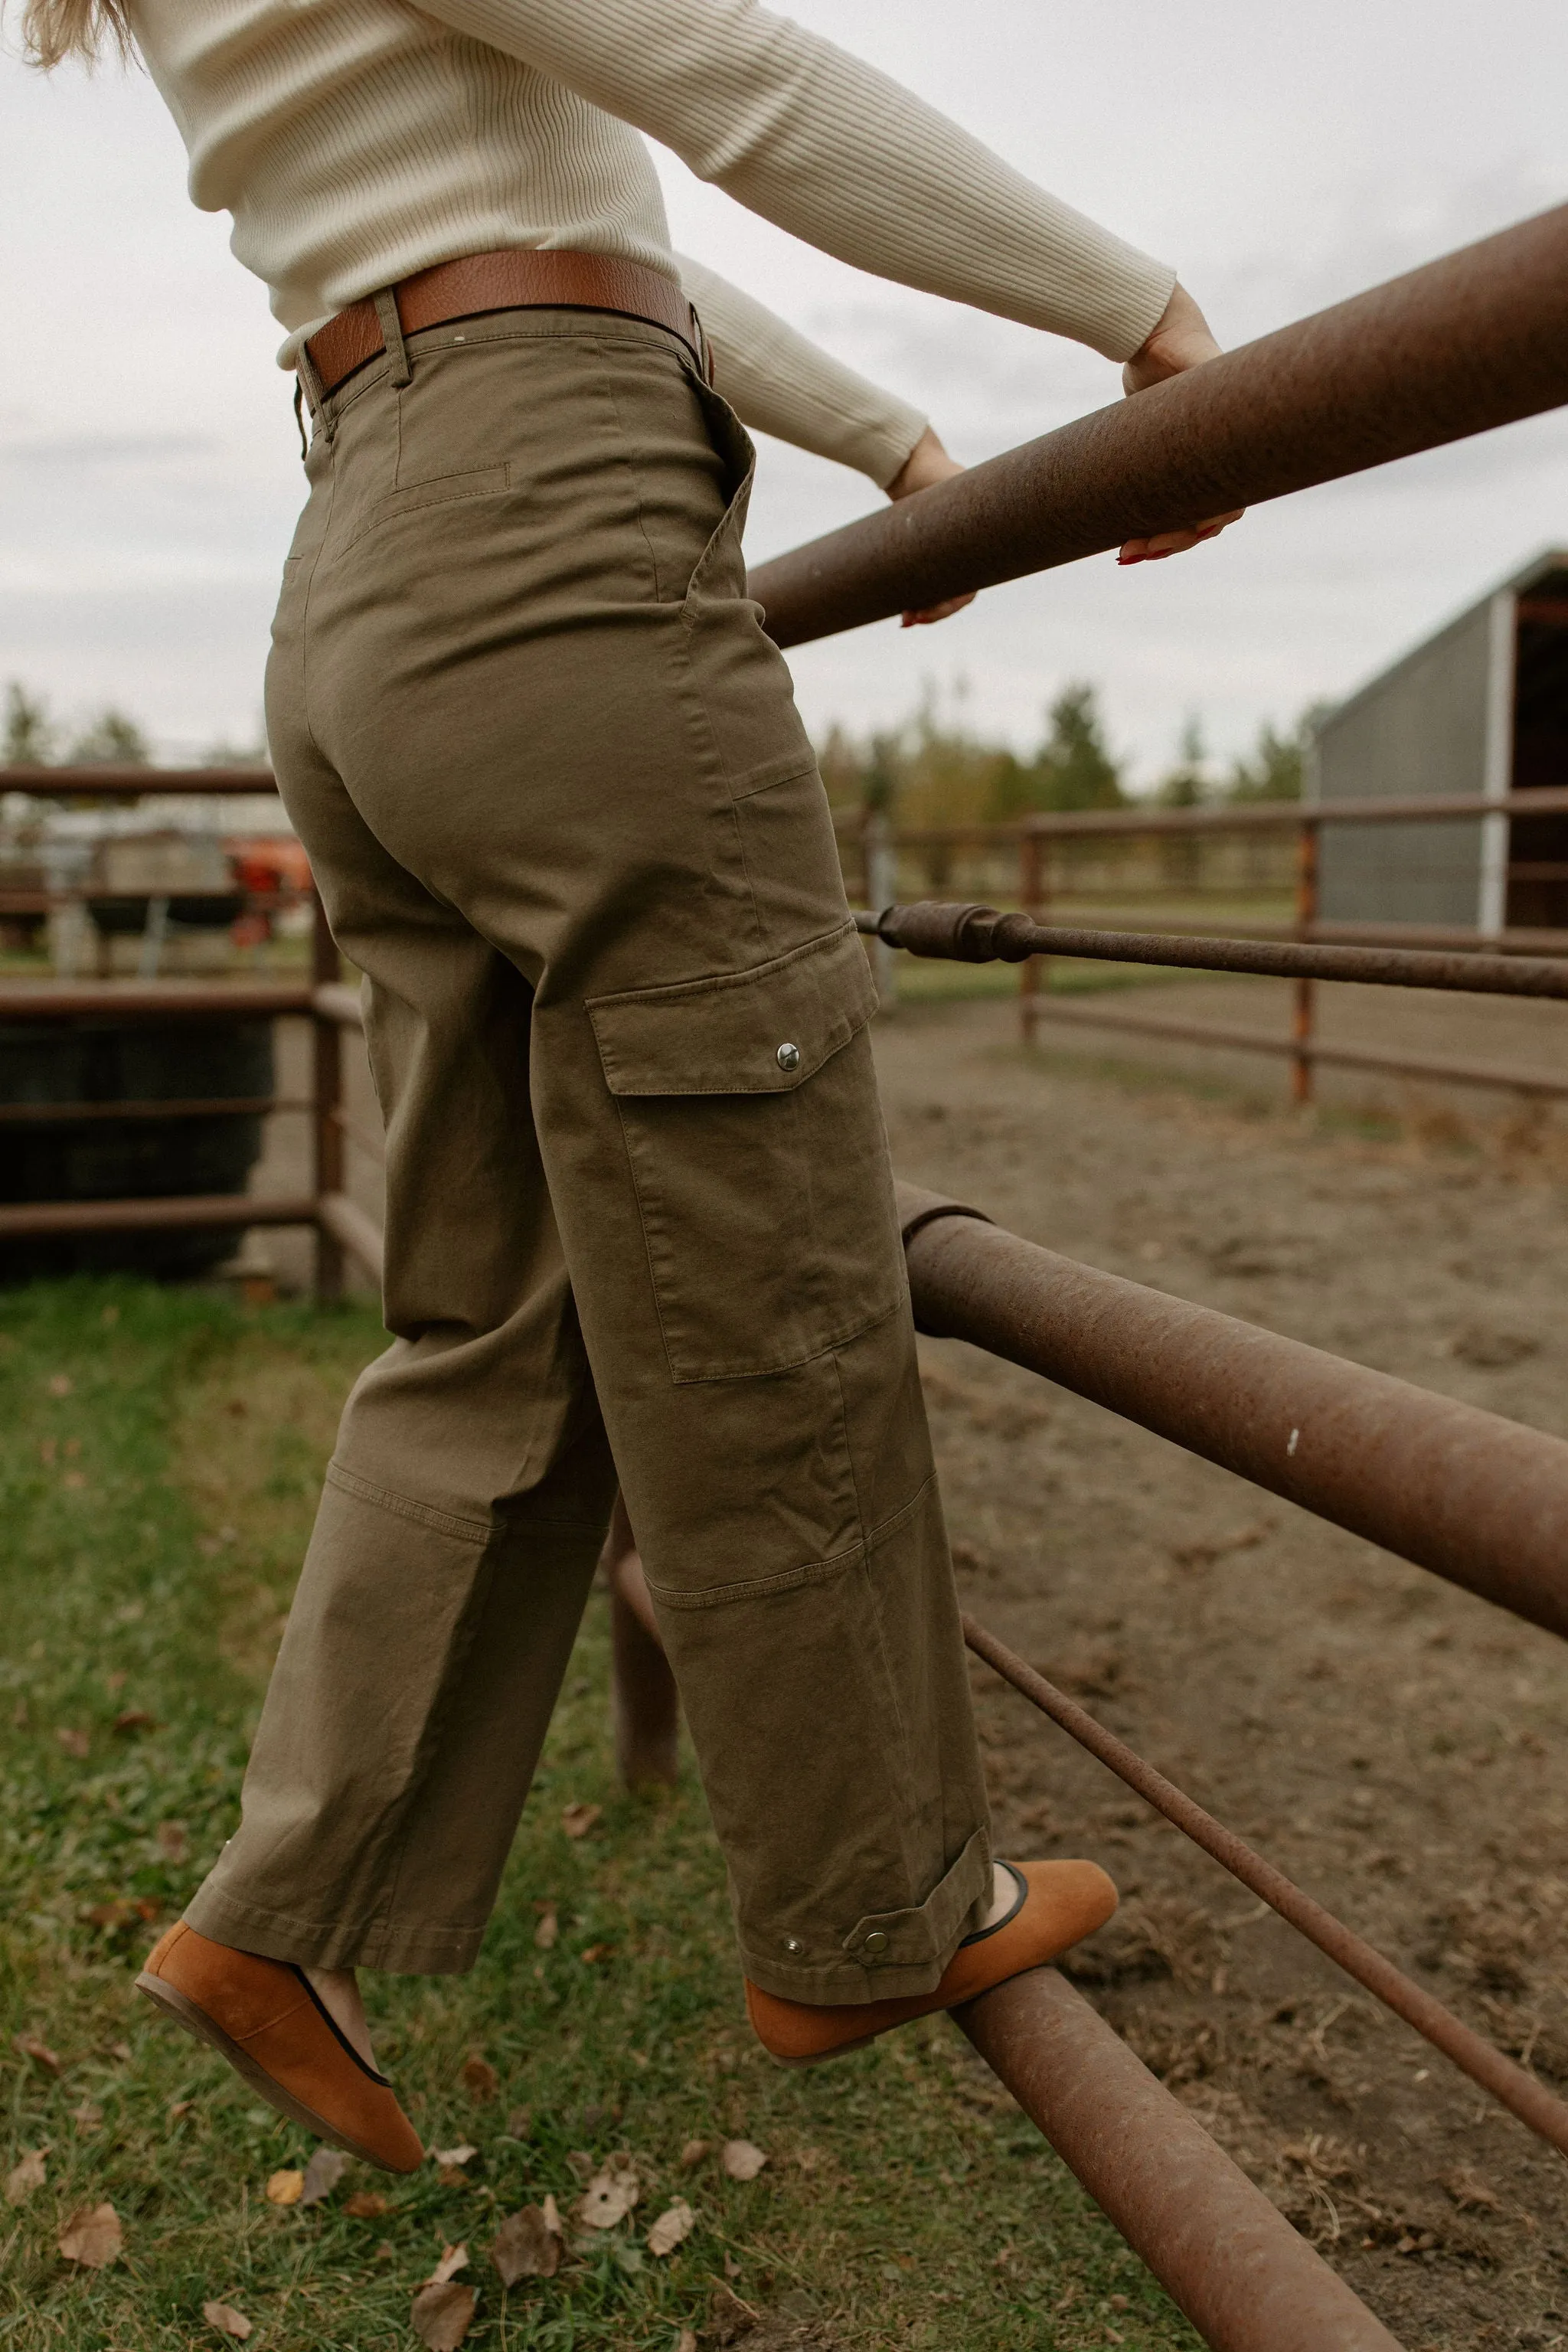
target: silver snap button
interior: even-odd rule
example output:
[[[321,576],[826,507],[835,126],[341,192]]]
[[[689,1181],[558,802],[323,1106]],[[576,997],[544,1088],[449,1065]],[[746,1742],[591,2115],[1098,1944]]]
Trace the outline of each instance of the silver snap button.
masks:
[[[805,1948],[800,1938],[791,1936],[786,1936],[782,1938],[783,1948],[785,1953],[792,1957],[799,1957],[803,1955]]]
[[[888,1948],[889,1937],[883,1930],[873,1930],[864,1937],[862,1948],[866,1955],[873,1958],[879,1957]]]
[[[786,1073],[792,1073],[798,1068],[801,1059],[800,1048],[793,1043],[786,1042],[779,1045],[776,1051],[776,1060],[781,1070]]]

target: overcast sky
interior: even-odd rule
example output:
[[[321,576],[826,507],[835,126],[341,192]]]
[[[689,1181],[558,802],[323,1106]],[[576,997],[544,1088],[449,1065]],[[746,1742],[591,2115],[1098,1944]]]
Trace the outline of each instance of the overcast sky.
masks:
[[[112,698],[143,719],[171,756],[255,732],[268,618],[300,489],[297,439],[264,290],[226,253],[227,220],[197,215],[184,194],[184,152],[152,87],[140,74],[36,76],[8,54],[0,65],[0,678],[22,677],[72,714]],[[1568,189],[1568,8],[1552,0],[1107,0],[1070,8],[1049,0],[798,0],[793,13],[906,80],[1050,188],[1179,268],[1225,344],[1237,343],[1563,198]],[[994,592],[937,631],[863,630],[791,657],[808,723],[885,724],[912,708],[928,680],[946,698],[960,687],[973,727],[1028,744],[1045,702],[1074,676],[1101,686],[1114,740],[1143,780],[1155,775],[1191,712],[1221,754],[1312,700],[1339,695],[1545,544],[1568,541],[1568,415],[1557,415],[1261,509],[1220,541],[1176,562],[1119,572],[1109,556]],[[976,460],[1116,396],[1116,372],[1090,352],[855,272],[747,214],[660,154],[676,242],[749,286],[843,356],[924,405],[957,456]],[[754,561],[877,503],[862,478],[765,442],[748,546]]]

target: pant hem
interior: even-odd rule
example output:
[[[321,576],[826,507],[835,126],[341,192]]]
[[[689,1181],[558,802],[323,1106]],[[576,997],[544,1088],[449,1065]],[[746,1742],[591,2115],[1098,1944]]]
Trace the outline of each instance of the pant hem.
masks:
[[[390,1926],[383,1920],[327,1924],[307,1921],[245,1904],[221,1893],[199,1889],[184,1915],[187,1926],[212,1940],[283,1962],[314,1968],[364,1968],[389,1972],[430,1975],[467,1973],[477,1961],[484,1928],[440,1929]]]
[[[891,1999],[918,1997],[934,1991],[973,1921],[973,1913],[990,1896],[993,1862],[989,1831],[976,1830],[921,1908],[930,1915],[934,1948],[931,1958],[897,1963],[868,1963],[838,1952],[832,1959],[790,1964],[742,1941],[741,1953],[745,1976],[763,1990],[784,2000],[822,2006],[862,2005]]]

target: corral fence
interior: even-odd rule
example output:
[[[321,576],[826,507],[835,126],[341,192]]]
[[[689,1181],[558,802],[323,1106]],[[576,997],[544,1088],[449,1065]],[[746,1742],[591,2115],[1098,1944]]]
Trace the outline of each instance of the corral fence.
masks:
[[[1277,940],[1380,949],[1415,948],[1460,957],[1559,958],[1568,953],[1568,929],[1356,923],[1321,919],[1319,910],[1320,844],[1325,829],[1475,821],[1501,824],[1568,813],[1568,785],[1493,796],[1456,794],[1041,814],[1003,826],[900,827],[877,812],[837,818],[842,856],[865,907],[881,913],[896,901],[900,882],[917,872],[938,889],[957,871],[1030,919],[1039,934],[1019,965],[1018,1004],[1022,1041],[1080,1030],[1280,1057],[1289,1062],[1292,1100],[1311,1102],[1315,1069],[1327,1066],[1496,1091],[1542,1100],[1568,1097],[1568,1065],[1491,1062],[1320,1036],[1317,1026],[1319,971],[1294,967],[1289,1033],[1137,1010],[1100,998],[1051,992],[1045,984],[1051,957],[1227,971],[1276,969],[1215,953],[1223,943],[1205,935],[1220,923],[1230,944]],[[1148,928],[1135,934],[1090,929],[1080,918],[1106,899],[1149,913]],[[1289,891],[1293,907],[1286,920],[1236,914],[1235,905]],[[1399,985],[1400,965],[1371,960],[1362,969],[1365,981]],[[1191,940],[1194,952],[1147,952],[1153,933],[1165,941]],[[876,934],[886,948],[913,945],[892,927]],[[1178,910],[1206,896],[1216,903],[1207,918]],[[896,974],[879,969],[885,994],[896,993]],[[1507,864],[1504,874],[1534,873],[1533,866]],[[1503,993],[1538,993],[1525,985]]]
[[[1568,210],[1550,214],[1268,338],[763,566],[752,579],[772,635],[785,646],[1096,552],[1194,516],[1259,502],[1568,403]],[[900,1186],[900,1213],[917,1324],[1024,1365],[1553,1633],[1568,1633],[1568,1444],[1029,1244],[962,1203]],[[1038,1969],[995,1989],[957,2014],[963,2031],[1215,2352],[1399,2352],[1394,2336],[1055,1969]],[[1449,991],[1568,998],[1568,956],[1560,939],[1324,937],[1310,898],[1312,847],[1321,823],[1401,821],[1388,803],[1165,813],[1165,835],[1296,833],[1301,847],[1294,922],[1215,935],[1091,930],[1049,922],[1044,844],[1092,830],[1150,829],[1143,812],[1037,820],[1016,834],[1019,907],[897,902],[893,842],[872,835],[864,929],[873,945],[963,961],[1062,957],[1277,975],[1302,988],[1346,981]],[[38,984],[0,987],[0,1022],[222,1020],[240,1011],[309,1020],[315,1041],[311,1094],[295,1108],[310,1119],[315,1160],[309,1192],[281,1202],[237,1196],[8,1204],[0,1213],[0,1238],[54,1231],[298,1223],[315,1228],[322,1293],[341,1286],[345,1250],[378,1273],[381,1236],[344,1188],[344,1150],[359,1136],[343,1110],[342,1035],[361,1016],[319,919],[310,976],[297,982]],[[971,1650],[1532,2130],[1568,2155],[1568,2107],[986,1631],[965,1620]],[[627,1573],[612,1594],[618,1750],[629,1777],[668,1773],[678,1702],[645,1589]],[[148,772],[37,772],[25,788],[65,794],[147,792]],[[159,777],[157,790],[256,790],[255,772]],[[1291,1055],[1299,1084],[1323,1059],[1300,997]],[[1421,818],[1480,814],[1450,800],[1420,807]]]

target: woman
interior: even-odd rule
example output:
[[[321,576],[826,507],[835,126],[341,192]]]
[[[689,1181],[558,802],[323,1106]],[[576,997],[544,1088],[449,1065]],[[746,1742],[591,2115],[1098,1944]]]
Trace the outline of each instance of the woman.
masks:
[[[706,273],[680,281],[643,131],[760,214],[860,267],[1083,341],[1126,365],[1129,390],[1213,355],[1213,340],[1172,274],[1056,202],[876,71],[744,0],[29,0],[31,46],[43,63],[109,34],[135,44],[185,136],[197,205],[232,213],[236,255],[268,283],[312,415],[308,500],[286,567],[267,688],[276,773],[343,949],[365,975],[367,1042],[388,1132],[385,1316],[395,1341],[353,1391],[254,1749],[237,1835],[139,1981],[288,2116],[391,2169],[416,2166],[420,2143],[374,2066],[354,1969],[458,1970],[472,1964],[621,1479],[728,1865],[751,2016],[775,2057],[805,2063],[1045,1960],[1105,1919],[1116,1895],[1092,1863],[994,1863],[870,1058],[868,965],[848,920],[825,800],[784,667],[746,600],[740,542],[752,457],[739,413],[911,490],[952,467],[920,417],[840,371]],[[1190,546],[1210,523],[1129,548],[1130,559]]]

